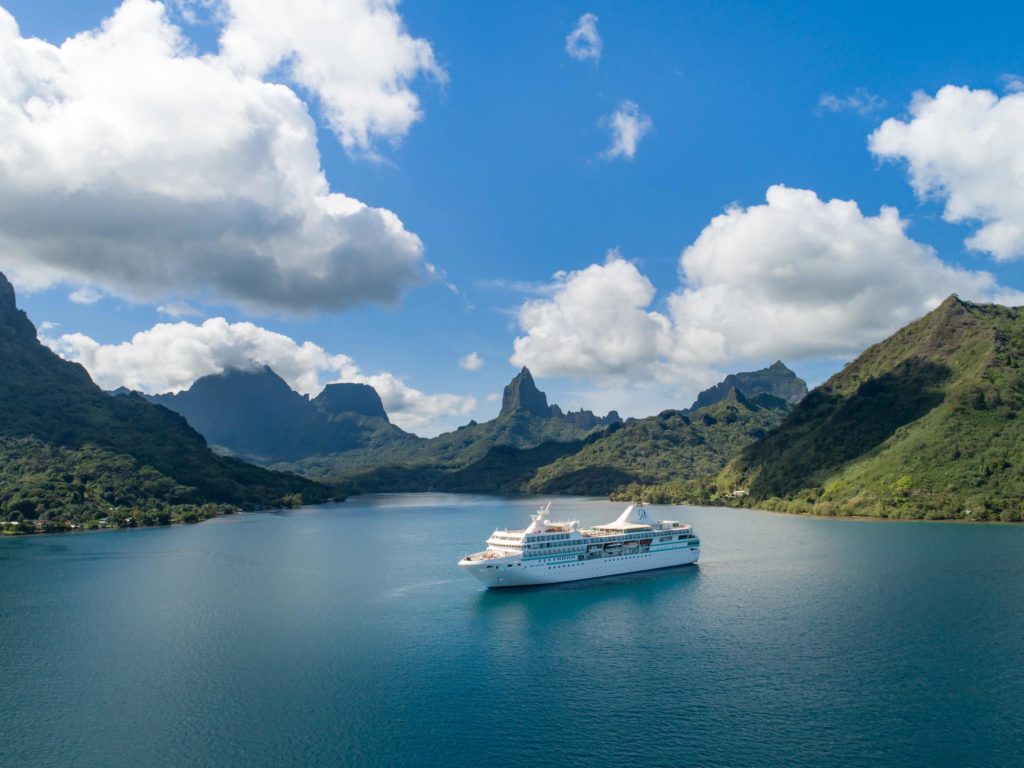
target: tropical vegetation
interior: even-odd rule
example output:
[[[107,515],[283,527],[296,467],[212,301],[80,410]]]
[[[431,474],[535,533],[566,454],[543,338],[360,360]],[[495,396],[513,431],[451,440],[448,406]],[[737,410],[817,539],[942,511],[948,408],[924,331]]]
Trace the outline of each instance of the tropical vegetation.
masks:
[[[736,503],[789,512],[916,519],[994,520],[1015,521],[1024,519],[1024,408],[1024,310],[963,302],[953,295],[932,312],[869,349],[805,398],[774,433],[742,450],[716,478],[717,489]]]
[[[331,488],[307,479],[267,470],[214,454],[183,418],[136,395],[112,397],[98,388],[81,366],[62,360],[38,341],[34,326],[16,304],[13,288],[0,274],[0,520],[6,533],[100,524],[133,525],[193,520],[232,510],[282,506],[323,501],[335,494]]]

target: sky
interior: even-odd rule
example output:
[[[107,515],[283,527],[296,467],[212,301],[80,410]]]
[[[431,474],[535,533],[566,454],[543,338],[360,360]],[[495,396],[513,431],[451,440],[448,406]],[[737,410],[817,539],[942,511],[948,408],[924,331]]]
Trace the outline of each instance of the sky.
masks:
[[[0,264],[47,345],[82,364],[101,386],[172,392],[226,368],[269,364],[297,390],[313,395],[329,381],[362,381],[376,386],[396,424],[427,436],[497,414],[502,386],[525,364],[554,403],[635,417],[690,404],[698,391],[733,371],[760,368],[780,358],[813,385],[953,292],[968,300],[1024,303],[1024,52],[1018,40],[1024,9],[1018,4],[873,3],[393,2],[386,0],[181,0],[177,2],[0,0]]]

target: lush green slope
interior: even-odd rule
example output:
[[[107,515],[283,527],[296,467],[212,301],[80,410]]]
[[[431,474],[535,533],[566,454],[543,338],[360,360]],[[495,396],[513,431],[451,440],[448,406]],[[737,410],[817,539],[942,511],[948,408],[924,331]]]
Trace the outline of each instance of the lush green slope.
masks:
[[[342,484],[349,493],[442,491],[456,493],[497,493],[514,494],[524,492],[527,483],[539,468],[561,457],[579,450],[586,441],[576,440],[569,442],[548,441],[529,448],[518,448],[507,444],[492,446],[478,459],[462,466],[446,467],[435,465],[405,466],[383,466],[360,472],[356,471],[346,475]]]
[[[660,484],[712,476],[742,447],[763,436],[783,419],[791,405],[768,394],[748,399],[733,389],[725,399],[690,416],[678,411],[666,411],[658,416],[612,425],[576,439],[543,439],[548,421],[524,412],[504,415],[485,425],[473,425],[437,439],[443,447],[453,447],[452,436],[462,436],[464,441],[452,454],[456,459],[448,463],[426,460],[416,464],[384,464],[361,470],[355,467],[339,477],[351,492],[439,490],[443,491],[606,495],[631,484]],[[646,498],[657,492],[650,488]]]
[[[111,397],[98,388],[81,366],[60,359],[37,340],[34,326],[16,306],[14,292],[7,279],[0,274],[0,436],[3,440],[3,470],[0,488],[0,519],[25,521],[26,529],[37,521],[83,522],[110,515],[110,504],[95,506],[85,500],[93,498],[85,487],[96,470],[105,478],[100,484],[123,500],[113,505],[123,510],[166,509],[171,516],[189,514],[209,504],[246,508],[325,500],[331,493],[325,486],[297,477],[268,471],[211,453],[203,440],[180,416],[134,395]]]
[[[60,447],[32,438],[0,437],[0,509],[7,524],[6,533],[37,530],[58,531],[71,527],[134,526],[196,521],[235,510],[234,505],[198,502],[194,488],[185,486],[150,466],[141,465],[129,455],[106,450],[90,444],[77,448]]]
[[[1024,379],[1020,367],[1024,354],[1024,311],[999,306],[969,304],[950,296],[939,308],[871,348],[805,398],[774,434],[742,451],[718,477],[719,490],[746,493],[741,502],[787,511],[907,518],[1020,520],[1024,516],[1024,421],[1020,417],[1024,399]]]
[[[387,468],[389,476],[397,480],[404,470],[415,476],[427,471],[452,472],[481,461],[495,448],[528,450],[545,443],[574,443],[593,433],[595,429],[585,429],[561,418],[541,417],[518,411],[501,415],[495,419],[482,423],[471,422],[457,430],[429,439],[393,443],[374,448],[353,450],[339,454],[311,457],[298,462],[277,464],[276,468],[296,471],[311,477],[334,481],[349,481],[354,474],[367,475],[376,470],[378,477],[383,477],[382,471]],[[406,489],[412,480],[407,478],[399,486]],[[379,490],[395,490],[393,486],[381,485]],[[425,490],[421,482],[415,490]]]
[[[454,431],[429,439],[394,441],[336,454],[312,456],[303,460],[275,465],[279,468],[293,470],[312,477],[352,483],[356,475],[362,477],[356,485],[365,490],[422,490],[439,487],[437,477],[459,471],[485,460],[493,450],[500,449],[506,458],[512,455],[508,450],[529,450],[547,443],[569,445],[562,452],[579,447],[578,442],[620,420],[614,412],[600,418],[585,410],[563,413],[557,405],[548,405],[546,395],[537,388],[529,371],[524,368],[505,388],[502,409],[495,419],[482,423],[472,422]],[[483,486],[472,490],[489,490]],[[528,463],[534,460],[521,457]]]
[[[233,370],[222,374],[202,377],[187,390],[174,394],[146,396],[149,400],[179,413],[218,450],[261,464],[297,460],[308,456],[336,453],[363,447],[375,448],[394,442],[416,442],[417,438],[390,424],[377,393],[370,387],[358,384],[331,384],[313,401],[296,392],[270,368],[248,371]]]
[[[707,407],[689,414],[674,410],[667,410],[656,416],[633,421],[609,429],[607,433],[576,452],[539,469],[524,488],[540,493],[587,494],[608,494],[629,483],[652,485],[715,475],[739,449],[764,436],[780,423],[791,408],[786,401],[764,394],[749,399],[733,387],[724,398]]]

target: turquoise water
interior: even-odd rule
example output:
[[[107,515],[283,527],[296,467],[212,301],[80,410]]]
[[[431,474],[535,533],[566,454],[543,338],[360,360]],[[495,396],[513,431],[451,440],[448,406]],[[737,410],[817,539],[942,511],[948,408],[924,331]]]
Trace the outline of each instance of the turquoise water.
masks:
[[[493,528],[522,525],[535,503],[476,497],[419,495],[361,498],[336,506],[217,519],[197,526],[0,539],[0,764],[6,766],[448,766],[456,764],[622,766],[1007,766],[1024,764],[1024,527],[865,522],[791,517],[751,511],[654,507],[657,516],[694,522],[704,544],[700,566],[526,590],[486,592],[454,566],[463,553],[477,550]],[[562,500],[552,510],[591,523],[611,518],[623,506],[602,501]]]

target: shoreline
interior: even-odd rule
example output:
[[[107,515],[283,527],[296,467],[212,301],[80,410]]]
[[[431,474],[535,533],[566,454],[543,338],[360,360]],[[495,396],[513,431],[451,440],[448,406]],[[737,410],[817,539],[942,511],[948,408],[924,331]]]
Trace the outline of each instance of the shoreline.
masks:
[[[22,530],[20,525],[16,531],[10,531],[10,523],[0,522],[0,541],[7,539],[17,539],[25,537],[52,535],[94,533],[117,531],[146,530],[164,529],[179,526],[186,526],[197,525],[212,520],[239,516],[247,514],[254,514],[273,513],[309,507],[318,507],[328,504],[343,503],[347,498],[325,500],[318,504],[304,504],[297,507],[276,507],[265,509],[237,509],[193,520],[176,520],[166,523],[120,526],[96,526],[86,527],[78,526],[62,528],[58,530],[36,530],[26,531]]]
[[[664,503],[644,502],[645,506],[682,507],[723,510],[742,510],[765,513],[788,517],[894,523],[936,523],[966,525],[995,525],[1018,526],[1024,521],[976,520],[949,518],[936,519],[883,517],[867,515],[823,515],[801,512],[788,512],[749,506],[714,504],[684,503]],[[521,494],[474,492],[428,491],[402,491],[398,492],[378,491],[380,492],[352,494],[349,499],[384,497],[395,497],[419,495],[445,495],[463,497],[503,498],[513,500],[524,500],[535,499],[539,501],[563,499],[590,500],[627,504],[632,502],[616,499],[610,499],[607,495],[593,494],[545,494],[527,493]]]
[[[757,507],[692,504],[667,504],[666,506],[685,506],[710,509],[735,510],[743,510],[759,512],[788,517],[792,517],[827,520],[846,520],[858,522],[899,523],[919,523],[965,525],[977,526],[986,525],[1020,526],[1022,521],[984,520],[972,520],[948,518],[931,519],[923,518],[903,518],[862,515],[824,515],[802,512],[788,512]]]
[[[864,515],[822,515],[804,512],[789,512],[749,506],[689,503],[648,503],[647,506],[684,507],[724,511],[739,510],[789,517],[828,520],[843,520],[856,522],[901,523],[921,523],[978,526],[1019,526],[1023,521],[909,518],[901,518]],[[306,507],[313,508],[344,502],[346,499],[332,499],[318,504],[304,504],[299,507],[279,507],[257,510],[237,510],[210,516],[198,520],[174,521],[164,524],[146,525],[79,527],[52,530],[10,531],[10,524],[0,524],[0,540],[37,536],[171,528],[177,526],[197,525],[215,519],[252,514],[283,512]],[[520,494],[498,493],[430,491],[404,491],[394,492],[382,491],[373,493],[349,495],[347,499],[385,497],[391,498],[421,495],[443,495],[461,497],[481,497],[493,499],[528,500],[569,499],[603,501],[615,503],[627,503],[599,495]]]

